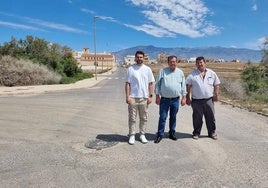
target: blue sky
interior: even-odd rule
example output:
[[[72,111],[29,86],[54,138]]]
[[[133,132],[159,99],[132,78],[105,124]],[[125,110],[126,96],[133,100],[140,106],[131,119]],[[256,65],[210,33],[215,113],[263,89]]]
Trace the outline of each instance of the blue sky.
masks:
[[[97,16],[96,20],[96,48],[98,53],[103,52],[115,52],[127,48],[142,45],[153,45],[157,47],[200,47],[215,46],[241,48],[255,49],[259,50],[262,46],[264,37],[268,36],[268,0],[2,0],[0,3],[0,44],[10,41],[12,36],[18,39],[26,39],[27,34],[55,43],[68,46],[74,50],[80,51],[87,45],[92,53],[94,49],[94,16]]]

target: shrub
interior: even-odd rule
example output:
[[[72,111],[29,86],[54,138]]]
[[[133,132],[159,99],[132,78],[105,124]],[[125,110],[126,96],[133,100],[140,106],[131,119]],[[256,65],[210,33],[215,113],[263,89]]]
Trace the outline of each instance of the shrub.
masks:
[[[60,83],[61,77],[60,75],[48,69],[46,66],[42,65],[36,64],[29,60],[21,60],[8,56],[3,56],[0,60],[0,85],[7,86],[19,86],[34,85],[51,84],[55,84]]]
[[[68,84],[76,82],[76,81],[85,79],[92,78],[93,76],[93,74],[91,73],[78,73],[73,77],[68,77],[66,76],[62,77],[61,81],[59,82],[62,84]]]
[[[244,87],[243,88],[243,83],[241,79],[232,79],[224,77],[220,78],[221,82],[220,89],[221,87],[221,92],[226,95],[228,95],[228,97],[232,97],[234,99],[242,99],[244,98],[246,93]]]

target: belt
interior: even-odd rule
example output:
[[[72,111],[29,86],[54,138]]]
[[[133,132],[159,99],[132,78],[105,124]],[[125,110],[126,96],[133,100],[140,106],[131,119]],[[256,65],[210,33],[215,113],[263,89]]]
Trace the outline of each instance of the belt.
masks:
[[[212,99],[214,97],[210,97],[210,98],[196,99],[192,99],[192,101],[206,101]]]
[[[161,98],[166,99],[171,99],[169,100],[175,99],[179,99],[179,97],[169,98],[165,97],[161,97]]]

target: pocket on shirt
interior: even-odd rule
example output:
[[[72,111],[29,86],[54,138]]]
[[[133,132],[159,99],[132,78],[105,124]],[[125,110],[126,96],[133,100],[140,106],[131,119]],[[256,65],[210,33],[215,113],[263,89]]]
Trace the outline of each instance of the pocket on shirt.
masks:
[[[214,79],[212,77],[208,77],[208,83],[209,85],[213,85],[214,83]]]
[[[182,79],[181,78],[177,78],[177,82],[180,86],[182,83]]]

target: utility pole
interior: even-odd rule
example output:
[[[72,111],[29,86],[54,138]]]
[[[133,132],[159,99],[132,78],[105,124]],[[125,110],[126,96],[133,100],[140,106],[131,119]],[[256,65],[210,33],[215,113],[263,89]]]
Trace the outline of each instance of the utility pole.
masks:
[[[97,16],[95,16],[93,17],[94,23],[94,59],[95,73],[95,80],[97,80],[97,69],[98,63],[96,57],[96,19],[100,17]]]

